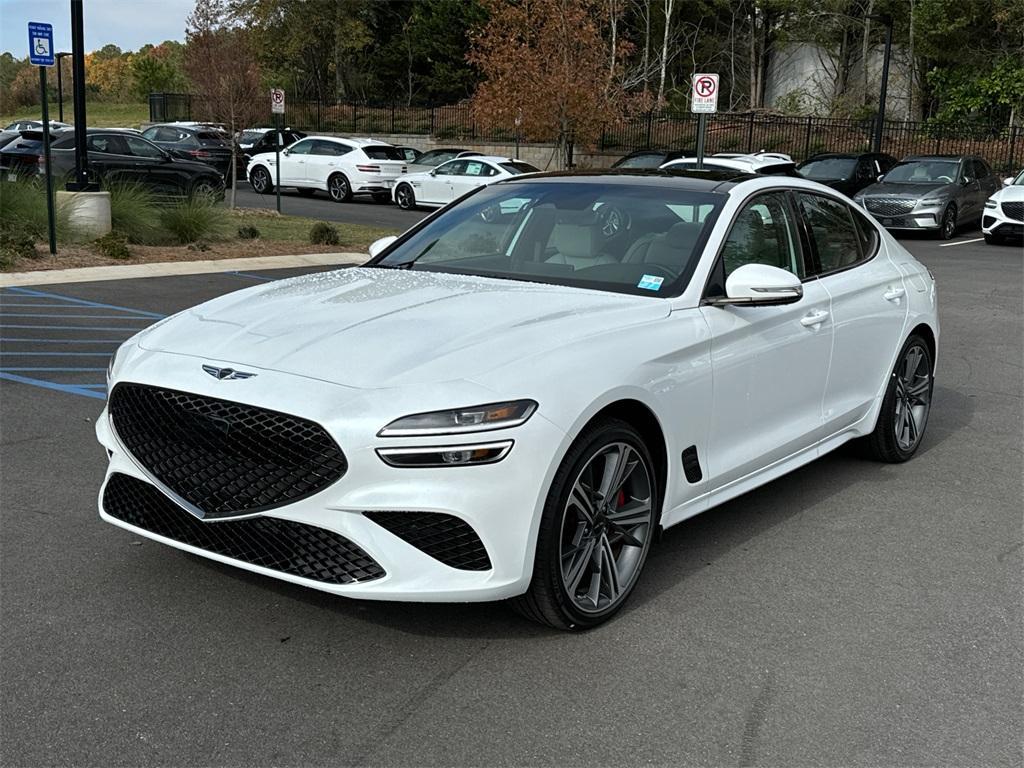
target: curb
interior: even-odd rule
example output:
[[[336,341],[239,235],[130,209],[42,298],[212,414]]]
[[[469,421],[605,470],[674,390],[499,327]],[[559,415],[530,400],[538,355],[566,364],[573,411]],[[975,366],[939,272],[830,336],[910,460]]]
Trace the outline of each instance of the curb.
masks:
[[[46,270],[12,273],[0,273],[0,288],[7,287],[103,281],[225,272],[244,270],[260,270],[296,267],[314,267],[361,264],[369,258],[366,254],[354,252],[340,252],[282,256],[274,256],[195,261],[161,262],[127,265],[114,265],[53,270]]]

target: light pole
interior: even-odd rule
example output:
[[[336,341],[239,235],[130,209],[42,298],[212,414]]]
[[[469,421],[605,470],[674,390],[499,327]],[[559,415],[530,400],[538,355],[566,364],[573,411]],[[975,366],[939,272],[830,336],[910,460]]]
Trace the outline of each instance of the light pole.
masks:
[[[887,90],[893,31],[893,17],[888,14],[869,15],[868,19],[877,20],[886,25],[886,37],[880,88],[880,98],[873,143],[873,151],[877,153],[881,151],[883,129],[885,118]],[[867,66],[868,62],[864,61],[863,66]]]
[[[63,101],[62,78],[62,58],[71,56],[71,52],[59,52],[55,54],[57,73],[58,108],[58,121],[64,122]]]

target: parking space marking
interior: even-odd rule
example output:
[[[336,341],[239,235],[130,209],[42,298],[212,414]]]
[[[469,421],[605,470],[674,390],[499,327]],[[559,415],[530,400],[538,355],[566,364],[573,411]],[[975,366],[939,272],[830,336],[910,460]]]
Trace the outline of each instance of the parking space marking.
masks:
[[[273,281],[281,278],[270,277],[237,271],[229,271],[222,274],[262,281]]]
[[[982,241],[985,238],[977,238],[947,243],[945,244],[940,244],[939,247],[949,247],[978,242]]]
[[[97,361],[85,359],[94,358],[105,363],[116,347],[129,337],[164,316],[158,313],[83,299],[31,288],[13,287],[0,292],[0,341],[5,347],[0,353],[0,379],[63,393],[103,400],[106,396],[106,383],[97,383],[106,367],[94,367]],[[94,345],[94,351],[49,351],[62,344],[82,349],[82,345]],[[94,326],[68,323],[92,320],[115,321],[117,325]],[[95,339],[96,332],[111,333],[111,338]],[[73,381],[53,381],[57,374],[70,374],[62,377]]]

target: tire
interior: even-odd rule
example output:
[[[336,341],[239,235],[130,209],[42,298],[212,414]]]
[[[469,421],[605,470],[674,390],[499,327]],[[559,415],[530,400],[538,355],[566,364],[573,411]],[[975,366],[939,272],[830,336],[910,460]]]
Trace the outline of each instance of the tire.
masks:
[[[249,181],[254,191],[258,194],[268,194],[273,192],[274,186],[269,172],[264,168],[259,166],[252,171]]]
[[[380,204],[385,204],[390,203],[391,198],[389,193],[375,193],[371,196],[374,202]]]
[[[984,240],[986,244],[991,245],[998,245],[1002,244],[1003,240],[999,235],[993,234],[984,234]]]
[[[554,477],[542,513],[531,582],[527,592],[511,601],[513,607],[527,619],[562,630],[584,630],[598,625],[614,616],[625,604],[642,571],[660,519],[660,492],[651,455],[640,434],[628,422],[609,418],[587,428],[571,446]],[[615,486],[612,469],[625,472],[622,482]]]
[[[957,223],[956,219],[957,211],[955,204],[950,204],[943,213],[938,232],[938,238],[944,240],[952,239],[956,235]]]
[[[350,202],[352,198],[352,193],[350,184],[347,178],[343,174],[337,173],[329,177],[327,184],[329,195],[334,202]]]
[[[910,459],[916,452],[923,438],[930,412],[934,384],[932,355],[926,342],[919,336],[913,335],[905,343],[897,359],[896,365],[890,376],[874,431],[866,439],[866,445],[871,455],[877,460],[889,463],[901,463]]]
[[[189,197],[196,198],[194,197],[205,196],[215,200],[223,199],[225,190],[224,184],[220,179],[206,178],[200,178],[195,181],[189,191]]]
[[[399,208],[403,210],[414,210],[416,206],[415,194],[412,188],[409,184],[401,184],[396,188],[395,195],[395,199]]]
[[[300,196],[305,197],[312,197],[316,190],[309,188],[297,188],[297,192]]]

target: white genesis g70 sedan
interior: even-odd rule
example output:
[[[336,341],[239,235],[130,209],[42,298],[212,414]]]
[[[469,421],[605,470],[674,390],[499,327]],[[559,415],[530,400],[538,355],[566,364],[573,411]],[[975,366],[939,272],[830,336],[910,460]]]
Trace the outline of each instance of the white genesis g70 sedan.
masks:
[[[123,344],[111,364],[107,407],[96,430],[111,459],[99,500],[102,519],[165,544],[258,573],[353,598],[414,601],[488,601],[508,598],[526,616],[558,628],[580,629],[599,624],[622,607],[639,579],[657,532],[777,478],[856,437],[881,461],[903,462],[917,451],[928,421],[939,328],[931,274],[845,196],[812,181],[721,172],[650,171],[536,175],[484,186],[395,238],[376,243],[366,265],[262,284],[215,299],[159,322]]]

